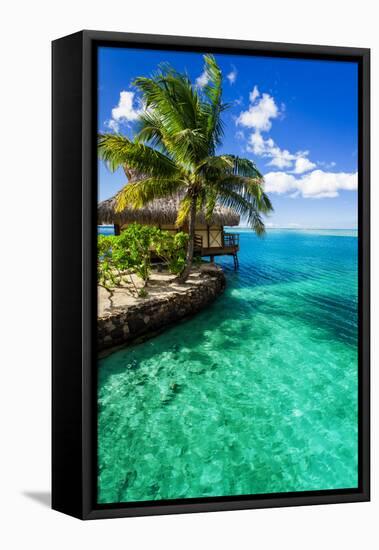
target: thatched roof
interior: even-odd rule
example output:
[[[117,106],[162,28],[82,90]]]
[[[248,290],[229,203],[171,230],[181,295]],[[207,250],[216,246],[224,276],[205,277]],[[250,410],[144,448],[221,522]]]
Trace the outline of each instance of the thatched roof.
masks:
[[[165,199],[157,199],[140,209],[135,209],[127,208],[120,212],[116,212],[116,199],[115,197],[102,201],[98,206],[98,224],[117,224],[121,225],[136,222],[144,224],[165,225],[175,224],[180,200],[180,196],[176,195]],[[235,214],[232,210],[216,205],[212,218],[210,222],[206,221],[204,211],[199,211],[196,220],[198,224],[204,224],[230,226],[235,226],[239,224],[240,219],[239,215]]]

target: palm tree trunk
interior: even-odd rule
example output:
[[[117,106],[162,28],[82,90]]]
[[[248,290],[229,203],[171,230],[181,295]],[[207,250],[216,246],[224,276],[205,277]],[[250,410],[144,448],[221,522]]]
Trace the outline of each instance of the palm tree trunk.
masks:
[[[189,238],[187,247],[186,260],[185,266],[181,274],[179,275],[178,280],[179,282],[184,283],[187,279],[190,273],[192,266],[194,251],[195,224],[196,214],[197,200],[197,196],[193,196],[191,199],[191,203],[189,215],[188,220],[188,228]]]

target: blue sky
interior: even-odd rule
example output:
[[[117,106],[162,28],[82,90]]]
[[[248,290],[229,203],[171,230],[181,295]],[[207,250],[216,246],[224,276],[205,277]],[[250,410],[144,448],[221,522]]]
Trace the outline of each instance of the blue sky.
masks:
[[[273,203],[275,211],[266,221],[267,227],[355,228],[357,223],[358,72],[356,63],[342,62],[228,55],[215,54],[224,75],[224,101],[231,105],[224,115],[225,135],[220,152],[232,153],[253,160],[264,175],[266,189]],[[99,48],[99,101],[98,128],[100,132],[120,132],[132,138],[135,121],[143,107],[138,92],[131,84],[135,77],[153,73],[161,62],[168,62],[178,71],[187,73],[194,84],[200,88],[205,84],[202,54],[196,53],[108,48]],[[103,163],[99,163],[99,201],[112,196],[127,182],[123,172],[110,173]]]

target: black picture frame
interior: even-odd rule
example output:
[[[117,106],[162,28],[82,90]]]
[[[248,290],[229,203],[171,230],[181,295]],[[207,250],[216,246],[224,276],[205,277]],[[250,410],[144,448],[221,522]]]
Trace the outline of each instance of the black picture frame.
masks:
[[[359,48],[273,43],[218,39],[150,35],[85,30],[52,42],[52,73],[53,115],[52,134],[53,226],[52,276],[53,280],[52,345],[52,508],[81,519],[89,519],[227,510],[368,501],[370,497],[370,187],[370,50]],[[359,487],[353,489],[210,498],[104,505],[96,505],[96,283],[95,279],[96,243],[97,166],[96,160],[97,82],[96,48],[102,45],[156,49],[224,53],[310,59],[323,59],[357,61],[359,68],[359,111],[358,186],[359,308],[359,395],[358,399],[359,419]]]

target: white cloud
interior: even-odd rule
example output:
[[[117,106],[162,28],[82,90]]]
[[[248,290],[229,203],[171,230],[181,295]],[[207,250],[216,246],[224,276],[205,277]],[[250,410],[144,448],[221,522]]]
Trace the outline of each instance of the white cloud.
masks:
[[[243,104],[243,99],[240,95],[240,97],[236,99],[232,102],[235,106],[239,106]]]
[[[265,224],[266,228],[270,228],[272,229],[279,228],[283,227],[283,226],[276,223],[270,222],[265,221]],[[296,223],[285,223],[285,227],[288,228],[300,228],[301,226],[300,224]]]
[[[104,125],[114,132],[115,133],[119,133],[120,127],[119,123],[115,120],[114,119],[110,119],[110,120],[105,121]]]
[[[280,169],[290,169],[295,174],[302,174],[316,168],[316,164],[308,159],[309,151],[302,151],[292,152],[287,149],[281,149],[274,141],[271,137],[264,138],[262,134],[269,131],[272,126],[272,121],[280,116],[285,111],[285,106],[283,103],[279,108],[274,98],[270,95],[266,93],[261,94],[256,84],[248,96],[250,102],[248,111],[242,111],[235,123],[254,130],[248,137],[248,141],[246,149],[256,155],[270,159],[267,165]]]
[[[228,77],[229,82],[231,85],[235,83],[237,76],[237,70],[233,65],[231,72],[227,74],[227,79]]]
[[[300,195],[304,198],[333,198],[338,196],[340,190],[356,190],[358,185],[358,176],[357,172],[353,173],[337,172],[326,172],[322,170],[314,170],[299,177],[285,172],[269,172],[264,176],[265,184],[265,191],[271,193],[276,193],[280,194],[287,193],[292,193],[293,197]]]
[[[137,108],[135,105],[135,93],[128,91],[121,91],[118,105],[112,109],[112,119],[118,121],[124,120],[127,121],[133,121],[137,119],[143,110],[140,105]]]
[[[267,193],[272,193],[283,194],[292,191],[296,188],[296,179],[293,175],[282,172],[270,172],[264,175],[264,188]]]
[[[276,145],[273,139],[271,138],[264,139],[262,135],[258,130],[249,135],[248,141],[247,150],[258,156],[266,157],[271,159],[268,165],[281,169],[294,167],[294,173],[300,174],[313,168],[315,168],[316,164],[307,159],[309,152],[307,151],[299,151],[295,153],[292,153],[286,149],[282,149]]]
[[[336,166],[336,162],[333,161],[331,162],[318,161],[317,164],[322,167],[326,169],[334,168]]]
[[[134,92],[124,90],[120,92],[120,96],[118,104],[112,109],[111,118],[104,123],[106,127],[117,133],[120,129],[120,124],[135,121],[144,110],[140,101],[136,100]]]
[[[255,86],[254,89],[250,94],[250,103],[248,111],[242,111],[237,119],[237,124],[260,131],[267,131],[271,129],[272,124],[271,120],[277,118],[280,113],[278,106],[277,106],[273,97],[266,93],[260,94]]]
[[[250,92],[249,97],[251,103],[254,103],[256,99],[260,96],[260,93],[258,89],[257,85],[255,85],[253,90],[254,91]]]
[[[315,170],[301,177],[301,188],[299,189],[305,197],[331,197],[338,196],[338,190],[357,190],[358,184],[358,176],[357,172],[353,173],[346,173],[342,172],[338,173],[329,172],[325,172],[321,170]]]
[[[290,153],[288,150],[284,149],[283,150],[276,146],[274,146],[270,152],[270,156],[272,156],[272,160],[267,165],[272,166],[279,168],[284,168],[292,166],[293,161],[297,158],[294,154]]]
[[[295,152],[280,148],[270,136],[264,138],[264,133],[269,131],[272,126],[272,121],[279,117],[285,110],[285,105],[278,106],[274,98],[266,93],[261,93],[256,85],[249,95],[249,107],[247,111],[242,111],[236,120],[236,124],[251,129],[251,133],[247,137],[246,149],[254,155],[268,159],[267,165],[277,169],[277,171],[271,171],[264,176],[265,182],[265,190],[270,193],[286,194],[291,198],[301,197],[306,198],[333,198],[338,196],[341,190],[356,190],[358,185],[358,173],[333,172],[329,170],[335,166],[335,162],[323,163],[310,161],[308,150],[299,150]],[[317,166],[325,168],[324,170],[316,168]]]
[[[298,157],[295,162],[295,166],[293,172],[296,174],[301,174],[305,172],[307,172],[315,168],[316,164],[310,161],[308,158],[304,157]]]
[[[197,78],[196,79],[196,86],[200,88],[201,88],[207,85],[209,81],[208,77],[206,72],[205,71]]]
[[[260,132],[256,131],[249,135],[247,150],[252,152],[257,155],[262,156],[266,156],[269,152],[274,146],[274,141],[270,138],[265,140]]]
[[[248,139],[247,150],[258,156],[266,157],[270,159],[269,165],[280,169],[289,168],[293,168],[296,173],[302,173],[315,167],[316,165],[306,158],[309,153],[300,151],[293,153],[286,149],[282,149],[276,145],[272,138],[264,138],[261,132],[268,132],[272,126],[272,121],[279,116],[284,109],[284,105],[279,109],[273,97],[266,93],[261,94],[256,84],[249,95],[250,104],[248,110],[241,112],[235,123],[255,130],[250,135]]]

